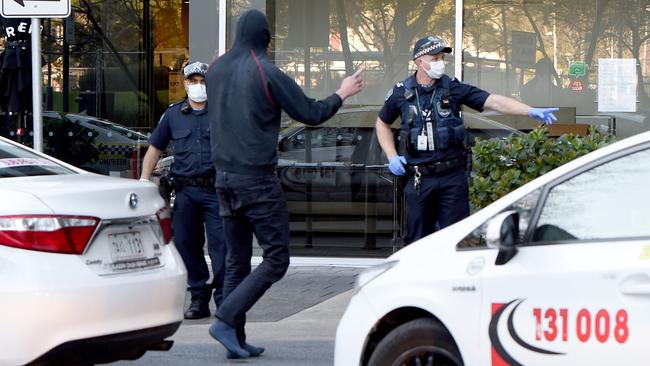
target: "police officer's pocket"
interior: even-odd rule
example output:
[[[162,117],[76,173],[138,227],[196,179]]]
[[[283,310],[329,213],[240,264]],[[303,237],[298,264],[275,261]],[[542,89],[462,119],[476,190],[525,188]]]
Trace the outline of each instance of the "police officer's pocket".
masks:
[[[464,142],[466,134],[466,131],[463,125],[448,127],[444,127],[438,128],[438,135],[439,139],[437,148],[444,149],[453,146],[462,145]]]
[[[182,129],[180,130],[172,130],[172,134],[173,146],[175,152],[177,153],[187,151],[189,150],[191,146],[190,142],[191,142],[189,137],[192,131],[188,129]]]
[[[467,133],[465,128],[463,124],[458,126],[452,127],[454,138],[455,144],[459,145],[464,143]]]
[[[449,140],[453,138],[453,129],[449,127],[441,127],[437,129],[438,135],[438,139],[436,149],[445,149],[451,145],[451,141]]]

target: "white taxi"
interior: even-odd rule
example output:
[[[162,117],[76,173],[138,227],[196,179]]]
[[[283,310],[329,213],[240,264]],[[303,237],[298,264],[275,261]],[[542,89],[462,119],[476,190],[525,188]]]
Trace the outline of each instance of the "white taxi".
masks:
[[[355,292],[338,326],[335,351],[335,365],[645,365],[650,364],[650,310],[650,131],[605,147],[564,165],[525,185],[464,220],[429,236],[399,251],[378,266],[367,270],[358,276]]]
[[[185,295],[186,271],[181,258],[171,242],[171,216],[154,184],[89,173],[0,137],[0,365],[47,364],[69,365],[103,363],[121,359],[136,359],[148,350],[167,350],[172,344],[165,339],[175,333],[183,318],[183,304]]]

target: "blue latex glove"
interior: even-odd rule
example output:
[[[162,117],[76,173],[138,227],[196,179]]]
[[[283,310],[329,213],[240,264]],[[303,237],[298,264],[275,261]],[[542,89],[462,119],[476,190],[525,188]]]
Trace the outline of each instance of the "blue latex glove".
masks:
[[[391,173],[397,176],[401,176],[405,174],[405,170],[404,165],[406,165],[406,159],[402,156],[393,156],[389,161],[389,169]]]
[[[553,113],[559,111],[559,108],[529,108],[528,115],[532,118],[538,120],[545,123],[547,125],[549,125],[556,121],[557,119]]]

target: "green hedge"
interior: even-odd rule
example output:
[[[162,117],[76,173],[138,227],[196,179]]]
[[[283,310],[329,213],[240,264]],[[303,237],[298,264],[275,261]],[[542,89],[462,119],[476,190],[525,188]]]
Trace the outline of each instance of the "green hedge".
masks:
[[[512,135],[506,138],[482,140],[478,139],[472,150],[473,162],[470,177],[470,203],[473,210],[481,209],[501,197],[532,180],[574,159],[615,141],[615,137],[599,132],[595,126],[591,126],[588,135],[582,137],[574,135],[563,135],[559,137],[550,137],[546,128],[542,127],[522,135]]]

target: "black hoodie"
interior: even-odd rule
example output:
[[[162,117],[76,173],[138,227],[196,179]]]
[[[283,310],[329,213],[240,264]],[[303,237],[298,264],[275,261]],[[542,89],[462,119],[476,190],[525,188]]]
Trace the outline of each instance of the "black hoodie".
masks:
[[[277,164],[277,146],[281,115],[281,110],[285,110],[289,116],[298,121],[311,125],[317,125],[324,122],[335,114],[342,104],[341,98],[336,93],[320,101],[307,97],[299,86],[266,58],[266,50],[270,40],[269,26],[265,15],[258,10],[249,10],[242,15],[237,24],[236,38],[233,47],[226,53],[213,62],[208,71],[206,78],[211,131],[212,159],[218,171],[252,175],[272,174]]]

